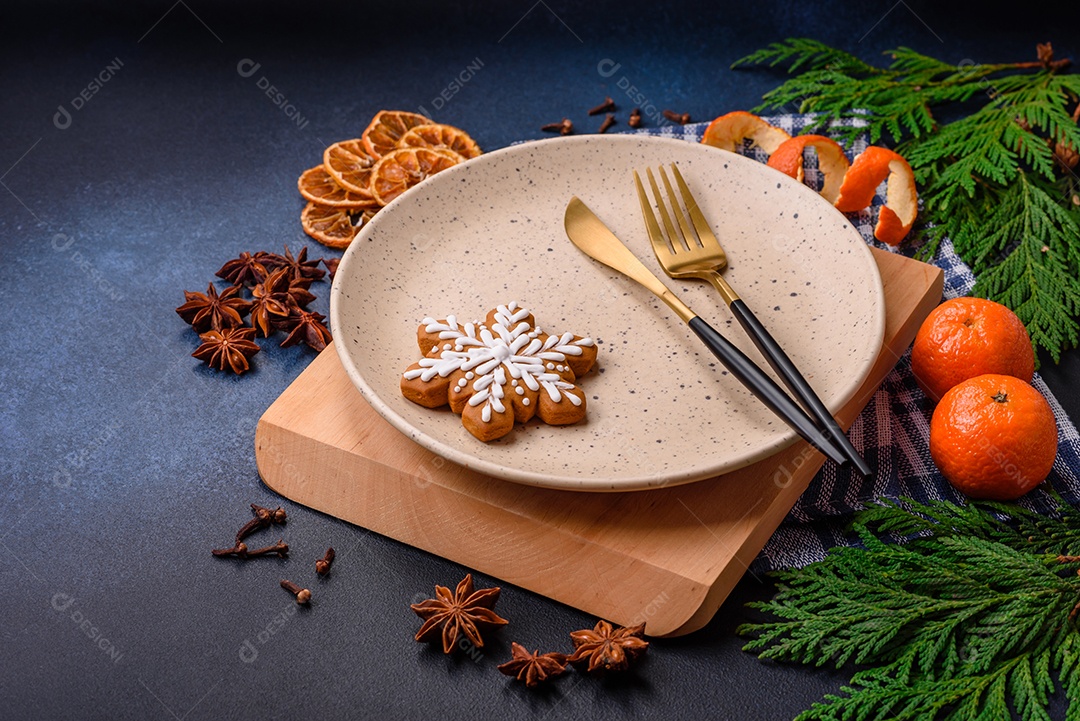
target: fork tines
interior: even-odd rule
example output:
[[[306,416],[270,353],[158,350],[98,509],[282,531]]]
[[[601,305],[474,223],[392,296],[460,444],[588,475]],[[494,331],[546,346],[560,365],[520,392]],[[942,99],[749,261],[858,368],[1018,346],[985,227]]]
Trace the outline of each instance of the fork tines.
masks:
[[[703,247],[696,232],[691,228],[682,211],[665,169],[661,166],[659,172],[667,194],[668,201],[671,206],[671,215],[674,215],[677,226],[672,221],[651,168],[646,168],[646,174],[662,220],[667,237],[672,246],[672,250],[676,253],[680,251],[680,242],[684,249],[689,250],[695,247]],[[686,204],[696,206],[691,195],[686,191],[683,198]],[[673,173],[679,174],[676,166],[672,164]],[[678,179],[682,180],[681,175],[677,175]]]
[[[650,167],[645,169],[666,233],[662,234],[639,176],[635,170],[634,176],[642,209],[650,236],[655,239],[666,238],[665,244],[674,254],[684,250],[704,250],[711,255],[716,256],[722,267],[726,262],[725,253],[676,165],[672,162],[671,169],[680,193],[676,194],[666,171],[662,166],[658,168],[668,199],[667,205]],[[679,201],[680,196],[686,209],[685,216]],[[670,216],[666,205],[671,207]]]

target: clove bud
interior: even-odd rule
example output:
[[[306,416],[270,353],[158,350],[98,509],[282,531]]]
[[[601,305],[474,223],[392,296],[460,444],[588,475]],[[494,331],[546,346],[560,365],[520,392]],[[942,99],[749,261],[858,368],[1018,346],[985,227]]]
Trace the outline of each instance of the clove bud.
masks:
[[[289,550],[288,544],[284,543],[282,539],[278,539],[280,540],[274,545],[248,551],[248,557],[276,554],[281,558],[286,558],[288,554]]]
[[[691,120],[689,113],[677,113],[673,111],[665,109],[662,112],[663,117],[673,122],[683,125],[689,124]]]
[[[303,605],[308,605],[312,597],[311,591],[305,588],[300,587],[291,581],[283,579],[280,582],[281,587],[293,594],[296,598],[296,603]]]
[[[241,558],[247,558],[248,552],[247,546],[242,542],[238,542],[233,548],[213,549],[212,554],[218,557],[235,556]]]
[[[275,510],[271,510],[253,503],[251,507],[255,517],[245,524],[236,534],[236,542],[238,546],[242,540],[257,530],[267,527],[272,524],[284,524],[287,519],[287,513],[283,508],[279,507]]]
[[[329,571],[336,554],[333,547],[329,547],[326,552],[323,558],[316,560],[315,565],[317,574],[322,575],[326,575]]]
[[[566,136],[573,132],[573,124],[568,118],[564,118],[561,122],[555,123],[550,123],[542,126],[540,131],[549,132],[557,132],[562,135]]]
[[[611,128],[617,122],[613,113],[607,113],[605,118],[598,130],[598,132],[602,134],[607,132],[607,130]]]
[[[597,115],[601,113],[612,111],[616,109],[615,103],[611,97],[606,97],[604,102],[593,108],[588,111],[588,115],[591,116]]]
[[[628,121],[628,125],[632,128],[638,128],[641,124],[641,117],[642,119],[640,108],[634,108],[631,112]]]
[[[252,550],[249,550],[246,544],[242,542],[237,543],[235,547],[224,549],[216,549],[212,550],[212,554],[217,557],[235,557],[246,560],[251,558],[268,555],[276,555],[281,558],[286,558],[290,547],[280,539],[276,544],[269,546]]]

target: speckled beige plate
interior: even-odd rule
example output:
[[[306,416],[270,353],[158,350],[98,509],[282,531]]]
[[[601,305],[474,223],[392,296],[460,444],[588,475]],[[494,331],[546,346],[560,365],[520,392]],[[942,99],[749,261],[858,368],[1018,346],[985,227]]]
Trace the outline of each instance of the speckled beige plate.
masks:
[[[788,352],[830,409],[841,407],[862,384],[880,350],[884,328],[884,300],[879,274],[869,249],[850,223],[812,190],[753,160],[685,141],[637,136],[592,135],[539,141],[495,151],[441,173],[402,195],[373,219],[346,251],[331,292],[331,319],[337,351],[350,378],[371,405],[396,428],[436,454],[486,474],[532,485],[592,491],[642,489],[704,479],[746,466],[792,444],[797,436],[731,377],[684,324],[643,288],[582,254],[566,239],[563,212],[572,195],[578,195],[669,287],[762,366],[767,367],[712,288],[704,282],[667,280],[651,252],[632,182],[631,170],[676,161],[730,258],[726,277]],[[497,442],[483,443],[471,436],[449,409],[429,410],[409,402],[399,394],[400,373],[417,358],[416,329],[423,317],[482,318],[490,308],[515,299],[534,311],[538,323],[550,332],[569,331],[594,338],[599,344],[598,368],[578,381],[589,401],[586,421],[569,427],[549,427],[534,419]]]

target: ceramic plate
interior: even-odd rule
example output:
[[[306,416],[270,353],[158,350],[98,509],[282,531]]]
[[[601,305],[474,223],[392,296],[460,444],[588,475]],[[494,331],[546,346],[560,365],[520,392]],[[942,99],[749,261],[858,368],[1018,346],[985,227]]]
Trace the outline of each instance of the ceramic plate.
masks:
[[[828,407],[835,411],[853,397],[871,369],[882,345],[885,315],[881,280],[869,248],[844,216],[807,187],[753,160],[698,144],[654,137],[590,135],[533,142],[492,152],[438,174],[399,197],[365,226],[344,255],[331,294],[331,319],[337,351],[351,380],[375,410],[411,439],[443,457],[483,473],[520,483],[589,491],[642,489],[700,480],[744,467],[792,444],[798,437],[739,384],[665,305],[629,279],[583,255],[566,237],[562,219],[570,197],[578,195],[632,251],[692,308],[763,366],[767,366],[708,283],[666,279],[650,249],[630,171],[676,161],[730,258],[726,277],[794,360]],[[573,426],[549,427],[534,419],[496,442],[484,443],[471,436],[450,409],[428,410],[405,399],[399,392],[400,373],[420,356],[415,333],[422,318],[482,319],[490,308],[515,300],[531,310],[544,330],[587,335],[599,343],[598,367],[577,382],[588,398],[587,420]]]

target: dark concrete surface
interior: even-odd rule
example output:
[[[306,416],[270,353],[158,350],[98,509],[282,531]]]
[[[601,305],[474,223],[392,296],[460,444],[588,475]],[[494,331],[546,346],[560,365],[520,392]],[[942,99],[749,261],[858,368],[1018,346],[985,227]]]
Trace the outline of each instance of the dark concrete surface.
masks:
[[[207,370],[190,357],[196,337],[174,314],[184,289],[201,290],[222,262],[245,250],[310,247],[314,256],[333,255],[302,235],[295,179],[333,141],[356,136],[379,108],[427,109],[439,120],[465,127],[488,150],[540,135],[539,125],[568,116],[586,131],[600,123],[584,113],[608,94],[620,105],[620,122],[633,105],[673,108],[700,119],[751,106],[782,77],[770,71],[730,71],[731,61],[767,43],[790,36],[814,36],[876,61],[883,51],[903,44],[953,62],[1033,59],[1036,41],[1052,40],[1062,56],[1076,54],[1076,24],[1055,10],[1005,16],[925,2],[687,4],[524,2],[486,3],[220,3],[166,0],[115,5],[50,2],[5,4],[0,49],[0,293],[0,460],[1,718],[675,718],[790,719],[844,682],[848,673],[764,663],[741,651],[734,626],[752,616],[743,603],[771,595],[769,581],[747,576],[707,628],[686,638],[655,641],[646,661],[628,678],[601,681],[572,674],[545,693],[530,693],[495,671],[513,640],[544,649],[566,648],[569,633],[595,619],[520,589],[505,587],[498,610],[514,622],[480,654],[449,658],[410,639],[419,625],[408,604],[461,577],[467,569],[288,502],[291,559],[240,563],[210,558],[248,516],[248,503],[279,504],[257,476],[252,436],[258,417],[314,356],[307,348],[264,348],[252,373],[237,379]],[[1043,374],[1076,419],[1078,353]],[[276,583],[282,576],[313,584],[315,607],[300,611]],[[340,554],[330,578],[316,580],[309,569],[328,544]],[[316,284],[316,309],[327,312],[328,285]]]

